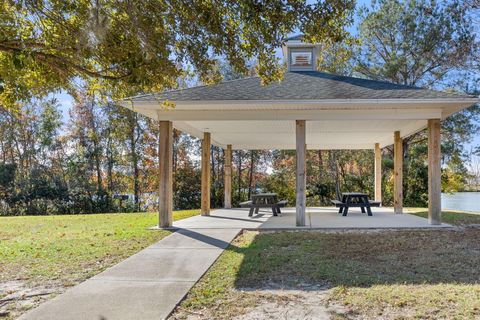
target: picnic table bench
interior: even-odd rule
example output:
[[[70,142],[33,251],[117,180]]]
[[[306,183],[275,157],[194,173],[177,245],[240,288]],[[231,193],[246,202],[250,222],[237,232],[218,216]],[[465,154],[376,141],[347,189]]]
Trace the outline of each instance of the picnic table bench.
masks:
[[[382,204],[377,201],[372,201],[368,199],[368,195],[364,193],[350,192],[352,193],[342,193],[342,201],[336,200],[331,200],[332,204],[339,209],[339,213],[343,213],[343,216],[347,216],[350,207],[360,207],[363,214],[366,209],[368,216],[372,216],[371,207],[378,207]]]
[[[240,203],[241,208],[250,208],[249,212],[249,216],[253,216],[253,213],[258,214],[260,208],[271,208],[274,216],[276,216],[281,212],[280,208],[286,206],[288,202],[287,200],[278,201],[277,194],[273,193],[264,193],[260,194],[252,195],[250,201]]]

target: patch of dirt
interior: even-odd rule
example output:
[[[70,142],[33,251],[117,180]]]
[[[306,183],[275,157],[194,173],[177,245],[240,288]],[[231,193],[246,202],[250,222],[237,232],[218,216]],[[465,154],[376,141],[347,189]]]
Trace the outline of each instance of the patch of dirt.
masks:
[[[339,305],[328,303],[329,290],[322,289],[318,290],[281,290],[272,289],[268,290],[256,290],[255,293],[265,297],[271,297],[272,299],[258,301],[258,305],[245,312],[245,313],[234,318],[236,320],[278,319],[301,320],[305,319],[312,320],[323,320],[330,319],[337,315],[342,315],[346,312],[345,308]]]
[[[216,308],[199,310],[194,311],[182,308],[177,308],[174,313],[171,319],[185,319],[190,320],[213,319],[224,319],[227,314],[229,319],[240,320],[265,320],[269,319],[308,320],[347,319],[347,314],[351,311],[340,305],[329,300],[330,292],[330,288],[317,284],[310,285],[304,283],[294,287],[286,287],[273,283],[264,286],[260,289],[256,288],[242,288],[230,293],[230,297],[225,299],[229,301],[233,299],[253,300],[255,302],[247,306],[229,306],[234,308],[227,313],[216,314],[215,309],[220,308],[225,308],[227,304],[219,304]]]
[[[17,280],[0,282],[0,319],[13,319],[19,316],[26,311],[35,307],[47,300],[60,293],[64,292],[68,288],[61,284],[52,282],[51,284],[47,285],[34,285],[36,286],[28,285],[25,281]]]

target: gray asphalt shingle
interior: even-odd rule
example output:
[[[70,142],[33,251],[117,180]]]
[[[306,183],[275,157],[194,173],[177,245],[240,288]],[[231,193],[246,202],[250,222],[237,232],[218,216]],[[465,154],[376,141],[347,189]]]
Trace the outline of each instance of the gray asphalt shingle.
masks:
[[[449,93],[401,85],[380,81],[335,75],[321,72],[286,72],[284,81],[273,83],[267,86],[262,86],[259,77],[252,77],[224,82],[208,86],[200,86],[177,90],[168,91],[160,93],[138,96],[130,99],[134,101],[166,100],[175,101],[203,101],[226,100],[311,100],[334,99],[436,99],[471,98],[471,96],[459,93]]]

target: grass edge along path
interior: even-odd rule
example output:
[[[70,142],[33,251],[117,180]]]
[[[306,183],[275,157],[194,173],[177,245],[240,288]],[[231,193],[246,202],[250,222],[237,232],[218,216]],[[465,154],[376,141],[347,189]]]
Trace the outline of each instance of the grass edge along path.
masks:
[[[447,211],[442,211],[442,222],[453,225],[462,226],[469,226],[476,225],[480,226],[480,213],[467,212],[463,211],[445,210]],[[424,218],[428,218],[428,211],[424,208],[407,208],[406,213],[418,216]]]

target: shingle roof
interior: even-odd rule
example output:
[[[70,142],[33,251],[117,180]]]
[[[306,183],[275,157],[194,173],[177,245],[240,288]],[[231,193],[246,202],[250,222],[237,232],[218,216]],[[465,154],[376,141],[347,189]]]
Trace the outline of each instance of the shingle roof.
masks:
[[[224,82],[214,85],[193,87],[185,89],[176,90],[153,94],[137,96],[129,99],[135,101],[167,100],[174,101],[254,100],[311,100],[334,99],[442,99],[471,98],[473,97],[459,93],[449,93],[395,84],[386,82],[336,75],[320,72],[287,72],[283,81],[274,83],[267,86],[262,86],[259,77],[252,77]]]
[[[303,36],[303,34],[299,34],[292,36],[285,39],[285,41],[293,41],[302,40]]]

